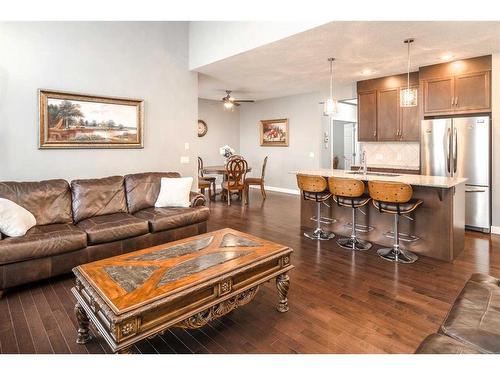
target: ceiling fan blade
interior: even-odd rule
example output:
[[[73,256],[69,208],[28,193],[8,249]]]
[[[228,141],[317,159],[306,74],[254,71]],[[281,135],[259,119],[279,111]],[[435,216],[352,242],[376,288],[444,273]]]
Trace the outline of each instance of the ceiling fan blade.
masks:
[[[235,106],[239,106],[241,105],[237,102],[232,102]]]
[[[255,100],[234,100],[234,102],[238,103],[242,103],[246,102],[251,103],[255,102]]]

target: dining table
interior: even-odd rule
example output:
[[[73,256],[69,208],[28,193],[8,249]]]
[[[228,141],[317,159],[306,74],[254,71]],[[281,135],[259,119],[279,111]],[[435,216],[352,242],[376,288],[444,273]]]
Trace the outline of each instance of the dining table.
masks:
[[[226,166],[224,165],[214,165],[212,166],[204,166],[202,170],[203,175],[207,174],[208,175],[222,175],[223,179],[223,182],[227,181],[227,173]],[[220,194],[222,200],[225,200],[225,194],[224,196],[222,189],[220,193],[214,192],[215,196]],[[247,173],[252,171],[252,168],[249,166],[247,170]]]

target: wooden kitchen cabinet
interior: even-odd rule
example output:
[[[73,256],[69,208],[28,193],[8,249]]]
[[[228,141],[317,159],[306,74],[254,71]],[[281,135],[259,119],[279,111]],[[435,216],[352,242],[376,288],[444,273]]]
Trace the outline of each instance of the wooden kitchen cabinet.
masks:
[[[455,77],[455,82],[454,86],[455,90],[455,111],[487,110],[489,111],[491,106],[490,103],[490,71],[476,73],[459,75]]]
[[[377,90],[377,122],[378,136],[377,140],[382,141],[391,141],[399,138],[400,122],[399,88],[393,88],[389,89]]]
[[[375,89],[370,91],[358,93],[358,141],[377,141],[377,93]]]
[[[453,77],[447,77],[445,78],[438,78],[423,81],[424,114],[438,114],[453,111],[454,99],[454,81]]]
[[[418,105],[414,107],[400,107],[400,139],[398,140],[409,142],[418,142],[420,139],[420,110]],[[409,86],[412,88],[418,88],[418,86]],[[421,97],[419,94],[419,101]]]
[[[420,111],[418,106],[405,108],[400,107],[400,90],[407,87],[407,74],[400,74],[402,75],[391,76],[362,81],[357,82],[358,96],[358,141],[419,141],[420,133]],[[412,72],[410,75],[410,87],[418,89],[418,72]]]
[[[433,65],[420,68],[421,87],[423,87],[423,116],[435,116],[480,113],[484,113],[491,112],[491,56],[480,57],[456,61],[448,63]]]

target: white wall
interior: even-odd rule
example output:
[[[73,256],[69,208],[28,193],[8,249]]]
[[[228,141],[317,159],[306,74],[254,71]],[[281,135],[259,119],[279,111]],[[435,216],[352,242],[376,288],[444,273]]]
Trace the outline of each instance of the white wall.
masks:
[[[258,176],[264,157],[269,156],[266,173],[266,186],[297,190],[296,177],[288,172],[300,169],[316,169],[320,167],[321,129],[322,117],[322,106],[317,103],[322,100],[320,94],[316,93],[304,94],[260,101],[240,108],[240,145],[241,153],[248,161],[250,166],[254,168],[252,175]],[[289,147],[260,147],[259,125],[260,120],[289,118]],[[312,152],[314,155],[313,159],[308,155]]]
[[[2,158],[0,179],[33,180],[48,178],[63,178],[67,179],[97,177],[143,171],[179,171],[184,175],[197,175],[196,146],[184,152],[184,143],[189,142],[195,146],[197,115],[197,74],[188,71],[188,22],[43,22],[39,23],[0,23],[0,45],[2,49],[0,60],[0,150]],[[140,98],[145,99],[145,112],[144,149],[115,150],[37,150],[38,125],[37,92],[38,88],[44,88],[100,95]],[[184,154],[191,156],[190,164],[181,166],[179,158]]]
[[[312,21],[276,22],[262,21],[249,21],[245,22],[237,21],[191,21],[189,27],[190,62],[189,65],[191,70],[214,62],[249,50],[310,29],[325,23],[324,22]]]
[[[206,135],[197,139],[197,148],[198,154],[203,160],[205,165],[219,165],[223,164],[223,158],[219,153],[220,146],[228,145],[239,152],[240,148],[240,111],[237,106],[233,111],[225,110],[221,101],[198,99],[198,117],[206,122],[208,127],[208,131]]]
[[[496,227],[491,230],[500,235],[500,54],[493,54],[492,57],[492,226]]]

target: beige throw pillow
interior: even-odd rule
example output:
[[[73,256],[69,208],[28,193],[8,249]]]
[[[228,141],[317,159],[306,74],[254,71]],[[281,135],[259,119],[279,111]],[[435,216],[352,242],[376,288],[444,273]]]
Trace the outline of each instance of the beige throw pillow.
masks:
[[[32,213],[14,202],[0,197],[0,232],[5,235],[11,237],[17,237],[24,236],[29,229],[36,225],[36,220]]]
[[[193,177],[175,178],[171,178],[163,177],[161,180],[160,191],[156,202],[154,207],[190,207],[190,192],[193,180]]]

